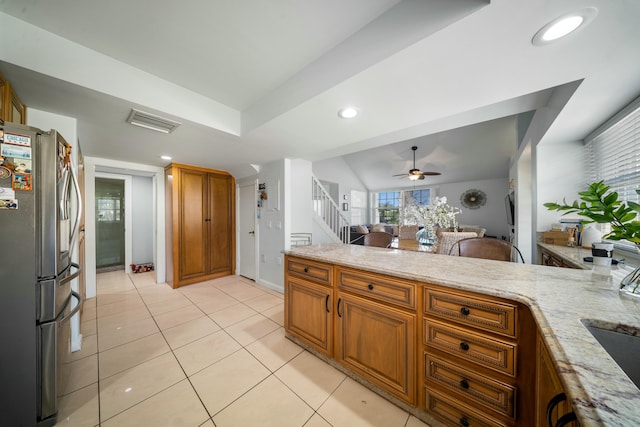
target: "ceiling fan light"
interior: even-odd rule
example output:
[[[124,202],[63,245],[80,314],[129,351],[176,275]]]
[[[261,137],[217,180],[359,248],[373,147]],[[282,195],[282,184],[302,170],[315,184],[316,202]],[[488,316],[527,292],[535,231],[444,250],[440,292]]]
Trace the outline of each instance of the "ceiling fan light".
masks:
[[[421,175],[419,174],[410,174],[409,177],[409,179],[413,181],[418,180],[420,179]]]

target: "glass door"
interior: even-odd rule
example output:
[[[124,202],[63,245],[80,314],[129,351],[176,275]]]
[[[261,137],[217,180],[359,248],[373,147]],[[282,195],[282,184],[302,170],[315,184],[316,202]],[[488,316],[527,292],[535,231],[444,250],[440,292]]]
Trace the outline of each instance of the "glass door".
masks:
[[[125,256],[125,229],[124,206],[124,181],[120,180],[101,178],[96,178],[95,183],[96,211],[96,265],[97,269],[117,269],[120,267],[124,268]]]

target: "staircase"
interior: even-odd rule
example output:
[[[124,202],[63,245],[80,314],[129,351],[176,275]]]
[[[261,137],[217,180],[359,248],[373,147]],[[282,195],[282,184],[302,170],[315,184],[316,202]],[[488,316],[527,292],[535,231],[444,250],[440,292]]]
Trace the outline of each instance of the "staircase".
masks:
[[[335,242],[340,242],[348,244],[350,241],[350,226],[349,222],[342,212],[337,204],[333,200],[317,178],[312,175],[312,186],[313,208],[319,222]]]

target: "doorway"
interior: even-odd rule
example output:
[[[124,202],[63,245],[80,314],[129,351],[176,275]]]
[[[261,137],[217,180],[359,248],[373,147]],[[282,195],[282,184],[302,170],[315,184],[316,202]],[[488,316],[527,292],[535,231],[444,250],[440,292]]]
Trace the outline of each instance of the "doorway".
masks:
[[[252,182],[241,184],[238,188],[238,238],[238,259],[239,263],[238,274],[252,280],[256,280],[256,253],[257,233],[256,220],[257,198],[257,180]]]
[[[124,269],[125,263],[125,217],[124,213],[125,203],[125,194],[124,181],[115,179],[95,178],[96,220],[96,266],[97,272]]]

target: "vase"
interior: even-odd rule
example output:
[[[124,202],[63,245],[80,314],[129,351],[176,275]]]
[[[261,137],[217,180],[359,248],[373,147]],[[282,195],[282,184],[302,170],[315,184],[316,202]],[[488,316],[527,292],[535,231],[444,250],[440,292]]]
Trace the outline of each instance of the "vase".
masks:
[[[433,246],[437,241],[437,237],[432,227],[425,227],[421,229],[416,233],[416,241],[421,245]]]
[[[640,297],[640,265],[638,265],[634,270],[622,279],[620,283],[620,293],[626,295],[636,297]],[[636,251],[640,254],[640,245],[636,245]]]

